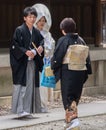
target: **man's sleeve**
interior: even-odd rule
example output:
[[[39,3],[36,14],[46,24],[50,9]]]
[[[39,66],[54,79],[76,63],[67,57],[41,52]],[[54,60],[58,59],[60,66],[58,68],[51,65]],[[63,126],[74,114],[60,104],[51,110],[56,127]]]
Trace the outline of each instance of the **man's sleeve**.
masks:
[[[22,37],[21,30],[17,29],[16,29],[13,36],[12,43],[10,47],[10,51],[14,56],[16,59],[20,59],[24,54],[25,56],[25,52],[28,51],[26,49],[22,47]]]

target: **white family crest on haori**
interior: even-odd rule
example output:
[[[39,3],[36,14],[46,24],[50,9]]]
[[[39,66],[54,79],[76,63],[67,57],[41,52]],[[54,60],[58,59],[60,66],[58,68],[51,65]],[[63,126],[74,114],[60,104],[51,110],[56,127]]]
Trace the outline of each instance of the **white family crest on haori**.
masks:
[[[87,70],[86,65],[86,60],[88,56],[89,51],[89,47],[85,45],[75,44],[74,45],[70,45],[67,50],[66,54],[63,61],[63,64],[68,63],[68,69],[71,70]]]

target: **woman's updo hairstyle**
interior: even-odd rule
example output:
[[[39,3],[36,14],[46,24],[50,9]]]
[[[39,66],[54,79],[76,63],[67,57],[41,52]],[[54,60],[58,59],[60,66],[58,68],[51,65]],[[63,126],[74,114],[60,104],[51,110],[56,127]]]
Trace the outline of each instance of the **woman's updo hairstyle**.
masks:
[[[71,18],[65,18],[61,21],[60,25],[60,29],[65,31],[65,33],[75,33],[76,28],[76,24],[74,20]]]

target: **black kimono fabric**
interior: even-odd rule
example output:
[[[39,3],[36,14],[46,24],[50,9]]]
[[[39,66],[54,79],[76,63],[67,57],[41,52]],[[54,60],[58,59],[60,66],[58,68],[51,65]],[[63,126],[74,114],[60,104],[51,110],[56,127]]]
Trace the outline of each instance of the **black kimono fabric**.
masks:
[[[17,27],[14,33],[11,46],[10,47],[10,62],[12,70],[13,82],[13,84],[17,85],[19,84],[23,86],[26,86],[26,70],[28,59],[28,58],[25,53],[28,50],[33,49],[33,45],[32,47],[31,42],[35,43],[36,47],[38,47],[40,45],[44,46],[43,45],[43,38],[39,31],[33,27],[32,32],[32,37],[31,34],[26,24],[24,22],[21,26]],[[43,55],[44,55],[43,53],[41,58],[38,54],[37,54],[34,59],[35,65],[35,80],[36,78],[35,85],[37,87],[39,87],[39,71],[42,71],[43,63]]]
[[[60,78],[61,84],[61,88],[62,96],[64,107],[66,110],[69,105],[70,105],[72,101],[76,101],[78,105],[78,103],[82,92],[83,85],[87,79],[89,73],[90,75],[92,72],[91,68],[91,64],[89,56],[88,55],[87,62],[87,70],[82,71],[68,70],[68,64],[62,64],[64,56],[65,56],[68,46],[76,43],[77,42],[79,44],[85,44],[85,43],[82,38],[77,35],[79,34],[67,34],[67,35],[60,38],[57,43],[53,57],[51,62],[52,62],[51,68],[54,70],[55,78],[56,76],[56,80],[57,82]]]

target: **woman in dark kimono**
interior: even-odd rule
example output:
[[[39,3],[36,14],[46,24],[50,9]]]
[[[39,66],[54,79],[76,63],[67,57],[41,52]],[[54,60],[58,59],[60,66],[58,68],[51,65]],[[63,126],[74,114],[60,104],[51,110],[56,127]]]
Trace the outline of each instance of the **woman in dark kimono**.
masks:
[[[84,64],[82,69],[76,69],[75,70],[76,66],[72,66],[70,67],[75,69],[69,69],[69,65],[70,65],[72,61],[71,60],[68,56],[71,50],[68,49],[71,47],[75,44],[79,44],[84,45],[84,47],[87,48],[89,48],[85,46],[86,45],[83,39],[76,33],[75,34],[76,24],[72,18],[64,18],[60,24],[60,28],[64,36],[61,37],[58,41],[55,49],[54,54],[52,58],[52,62],[51,67],[54,71],[55,76],[57,82],[60,78],[61,88],[62,98],[65,111],[66,111],[66,117],[65,119],[67,124],[66,126],[66,130],[79,130],[79,122],[77,112],[77,106],[79,102],[81,96],[83,85],[87,79],[88,78],[88,74],[90,74],[92,73],[90,60],[89,55],[89,53],[85,58],[84,56],[85,62],[85,64]],[[68,61],[69,58],[69,63]]]
[[[33,26],[33,25],[35,22],[37,15],[37,13],[35,9],[31,7],[26,7],[24,10],[23,14],[24,20],[25,21],[21,26],[17,27],[14,33],[12,43],[10,49],[10,62],[12,71],[13,81],[13,88],[12,107],[12,111],[13,113],[17,113],[19,117],[27,116],[32,113],[39,112],[40,112],[41,107],[39,91],[39,71],[42,71],[43,61],[43,38],[39,31],[34,27]],[[33,43],[35,44],[37,49],[36,50],[32,44]]]

